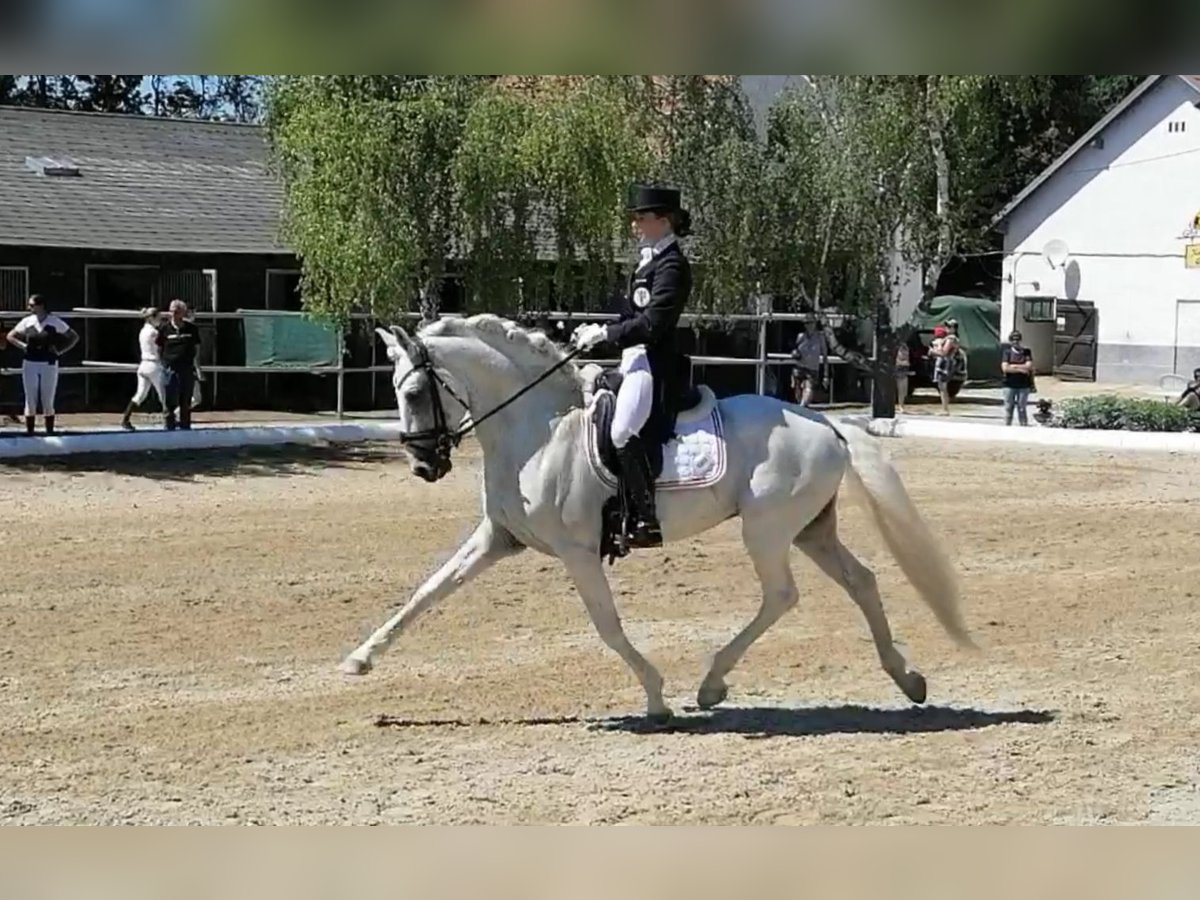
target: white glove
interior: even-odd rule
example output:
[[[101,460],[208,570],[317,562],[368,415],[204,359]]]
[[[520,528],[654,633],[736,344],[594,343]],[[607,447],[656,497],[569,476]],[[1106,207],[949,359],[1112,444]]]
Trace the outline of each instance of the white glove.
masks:
[[[578,326],[572,337],[572,341],[575,347],[580,350],[585,350],[604,342],[607,338],[607,327],[600,324],[591,323]]]

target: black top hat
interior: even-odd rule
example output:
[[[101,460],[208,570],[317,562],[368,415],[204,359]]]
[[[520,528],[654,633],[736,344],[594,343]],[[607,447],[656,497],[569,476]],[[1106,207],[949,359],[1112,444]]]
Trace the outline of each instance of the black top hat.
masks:
[[[640,184],[634,184],[630,186],[628,207],[628,212],[659,211],[675,211],[680,209],[680,193],[677,189]]]

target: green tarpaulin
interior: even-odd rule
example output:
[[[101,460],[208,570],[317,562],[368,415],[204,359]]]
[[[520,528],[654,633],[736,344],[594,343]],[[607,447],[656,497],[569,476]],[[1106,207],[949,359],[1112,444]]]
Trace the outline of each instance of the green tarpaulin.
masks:
[[[1000,324],[1000,303],[986,298],[942,295],[935,297],[925,306],[915,312],[911,321],[918,328],[926,329],[953,319],[957,319],[959,336],[967,355],[967,381],[993,381],[1001,378],[1000,363],[1001,347],[999,330]]]
[[[287,368],[337,365],[338,335],[336,330],[309,320],[294,316],[257,315],[251,310],[238,310],[246,315],[243,321],[245,348],[245,365],[253,367],[272,367]]]

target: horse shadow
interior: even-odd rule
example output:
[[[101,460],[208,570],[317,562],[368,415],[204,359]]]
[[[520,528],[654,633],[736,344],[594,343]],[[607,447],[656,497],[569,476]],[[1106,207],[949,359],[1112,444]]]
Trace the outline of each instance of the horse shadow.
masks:
[[[688,708],[665,723],[658,723],[639,715],[586,718],[572,715],[463,719],[404,719],[380,714],[373,723],[378,727],[402,728],[447,728],[493,726],[543,726],[584,725],[589,731],[601,733],[712,735],[733,734],[748,738],[815,737],[842,734],[915,734],[975,730],[1006,724],[1042,725],[1052,723],[1058,716],[1051,710],[1019,709],[995,711],[945,706],[917,706],[898,708],[883,708],[845,704],[794,708],[780,707],[728,707],[709,712]]]
[[[661,725],[639,716],[613,717],[590,724],[590,730],[628,733],[725,734],[741,735],[748,738],[815,737],[842,734],[913,734],[976,730],[1004,724],[1049,724],[1057,715],[1049,710],[1020,709],[997,711],[945,706],[914,706],[898,708],[882,708],[851,704],[791,708],[785,707],[730,707],[704,712],[689,709]]]
[[[383,463],[397,463],[400,459],[400,449],[380,442],[366,442],[354,444],[345,443],[272,445],[203,449],[191,451],[149,451],[114,453],[105,452],[41,457],[35,456],[0,459],[0,473],[40,473],[51,472],[73,475],[101,472],[156,481],[189,482],[201,477],[287,477],[318,474],[330,468],[346,468]]]

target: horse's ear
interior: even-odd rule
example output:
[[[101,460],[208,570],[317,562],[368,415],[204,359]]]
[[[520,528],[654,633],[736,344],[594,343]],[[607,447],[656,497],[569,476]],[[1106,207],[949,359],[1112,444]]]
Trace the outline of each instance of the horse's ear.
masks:
[[[401,346],[405,348],[406,350],[412,346],[412,341],[407,332],[400,325],[391,325],[390,330]]]
[[[376,327],[375,332],[383,341],[387,347],[389,358],[395,359],[397,354],[403,354],[407,355],[412,344],[411,340],[406,332],[400,326],[391,326],[390,330],[380,327]]]

